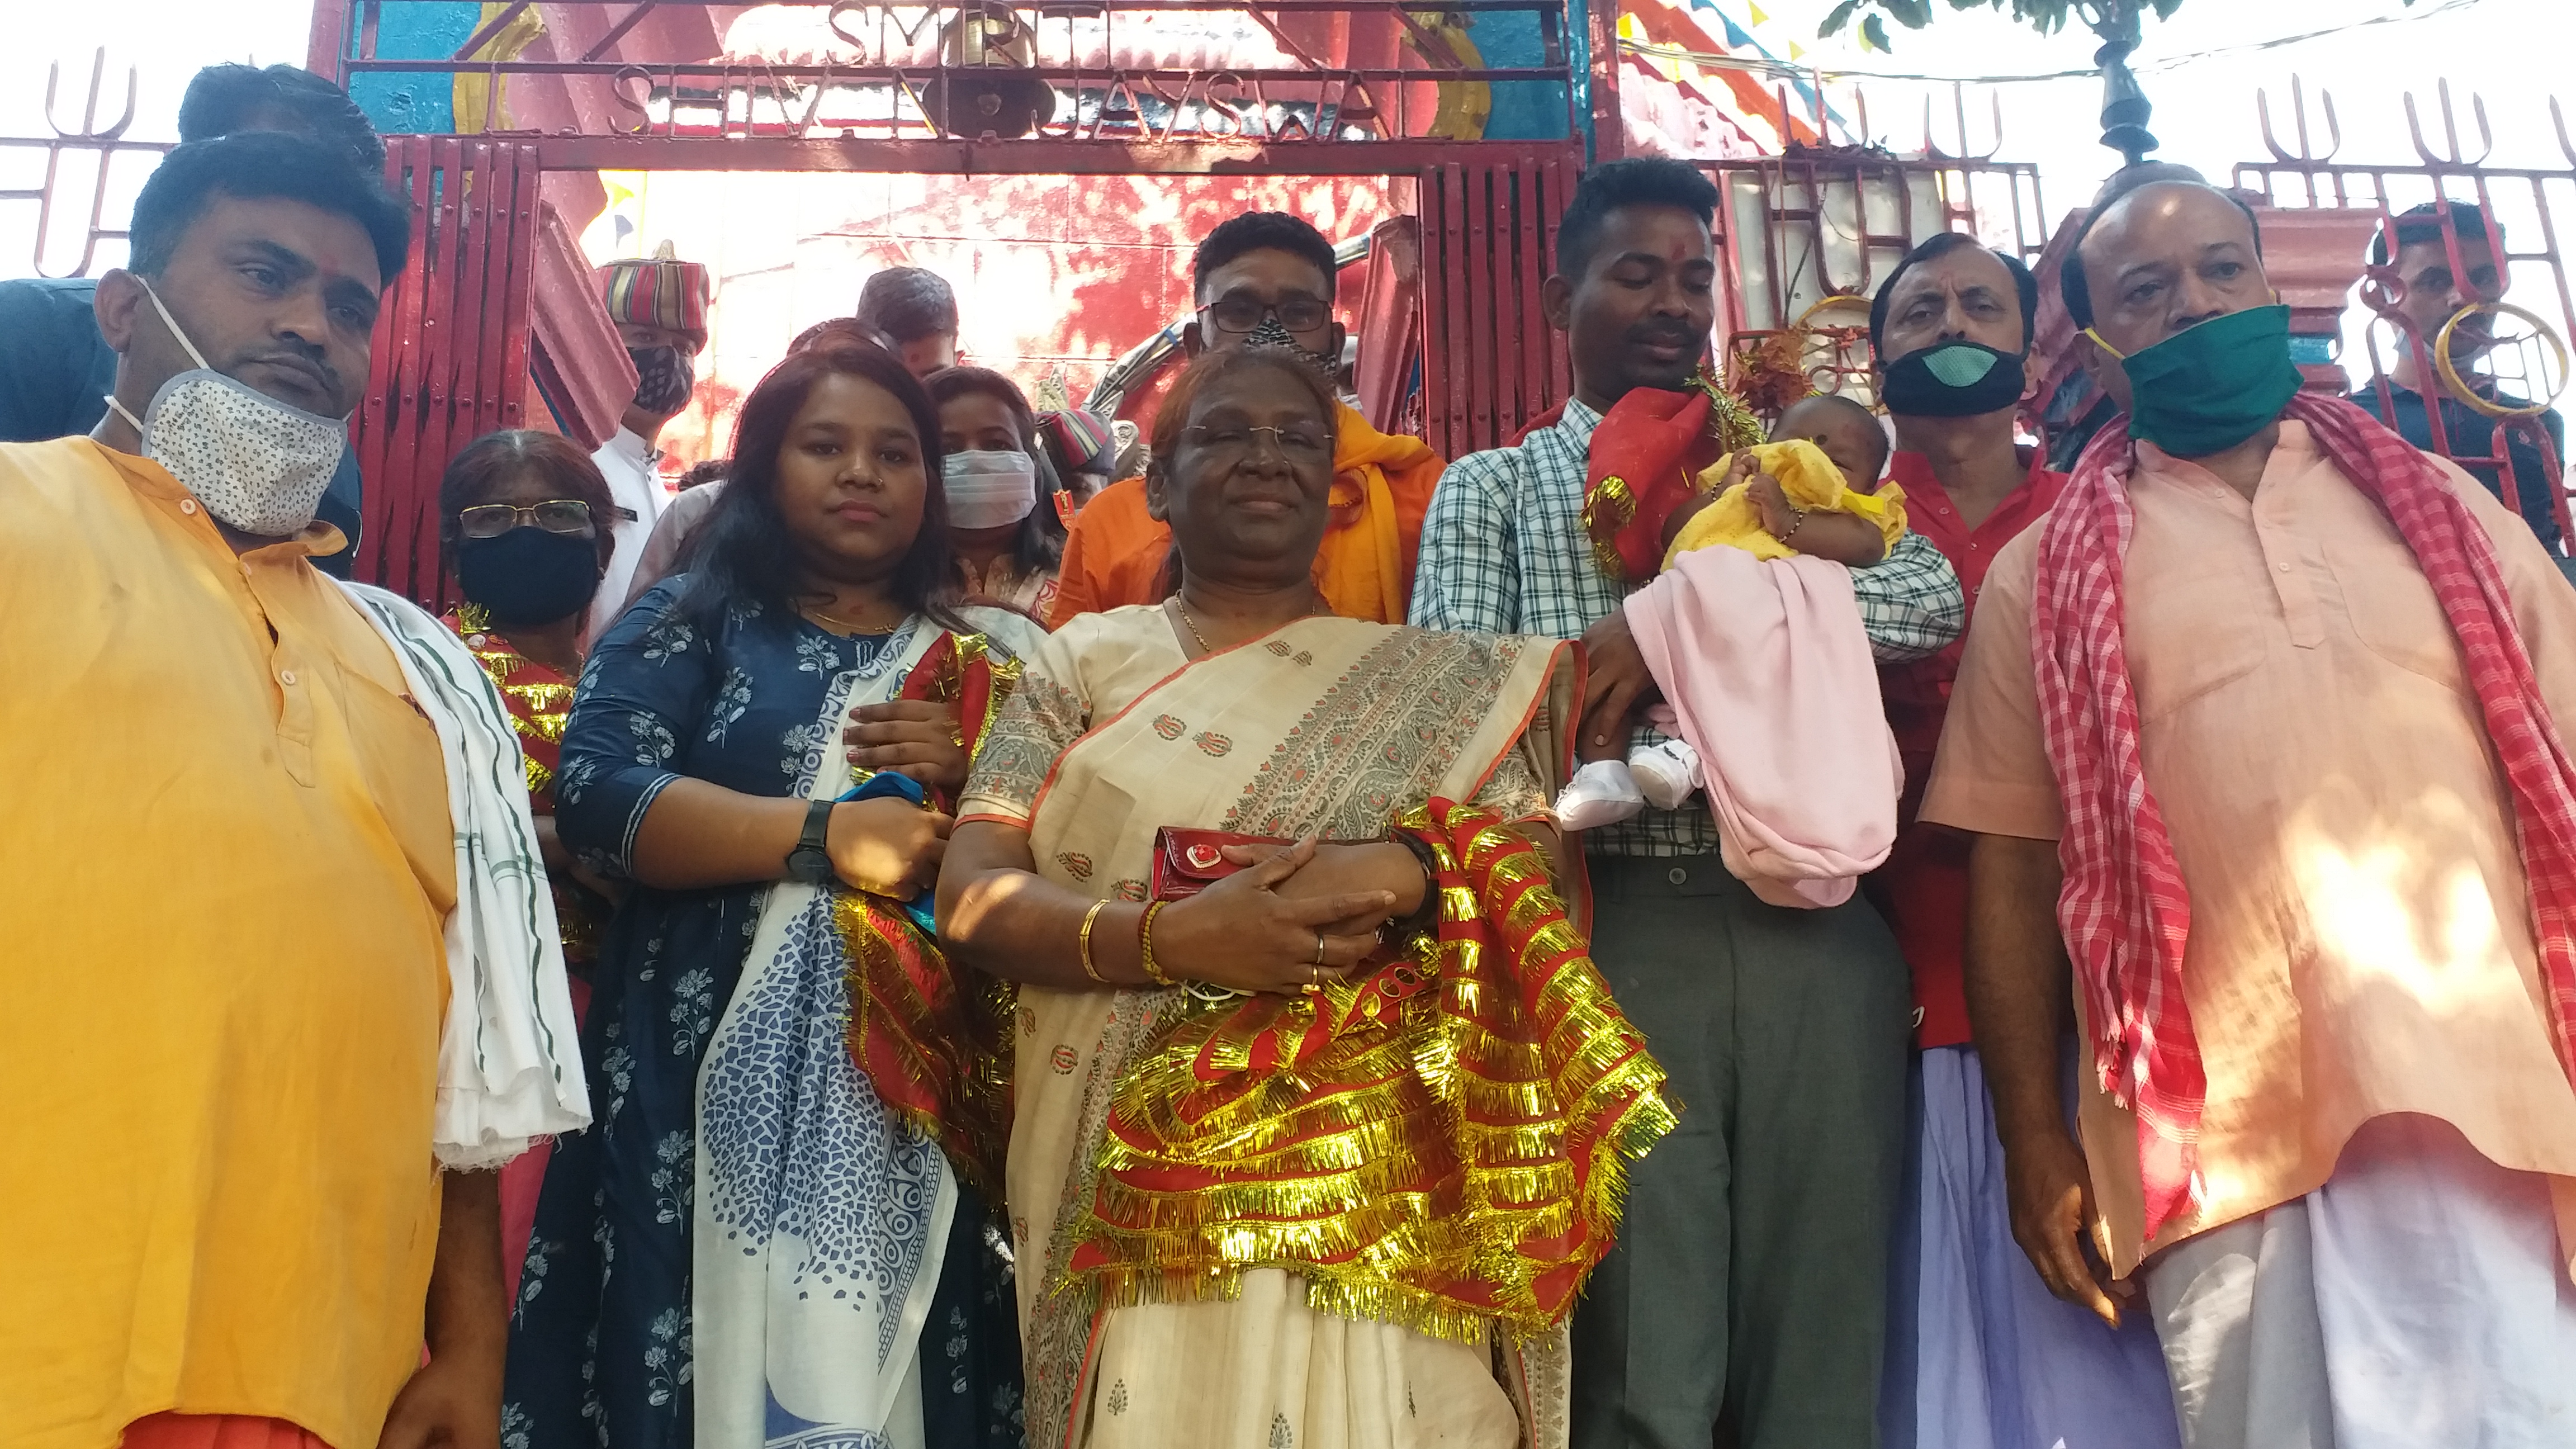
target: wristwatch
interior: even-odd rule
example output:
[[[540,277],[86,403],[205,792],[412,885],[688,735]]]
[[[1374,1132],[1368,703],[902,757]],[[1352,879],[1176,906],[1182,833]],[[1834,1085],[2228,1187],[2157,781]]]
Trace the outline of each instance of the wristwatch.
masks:
[[[797,843],[785,857],[785,872],[787,880],[808,885],[821,885],[834,878],[834,869],[826,845],[831,814],[837,801],[824,798],[811,801],[805,823]]]

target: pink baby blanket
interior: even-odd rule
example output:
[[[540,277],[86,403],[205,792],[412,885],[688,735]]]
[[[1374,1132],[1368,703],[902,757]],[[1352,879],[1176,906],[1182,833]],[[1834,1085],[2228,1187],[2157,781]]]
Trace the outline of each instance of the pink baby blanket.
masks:
[[[1760,560],[1741,550],[1719,547],[1687,552],[1627,599],[1625,617],[1676,719],[1675,733],[1699,754],[1727,868],[1771,904],[1814,909],[1849,900],[1857,877],[1884,862],[1894,840],[1903,769],[1880,699],[1876,670],[1846,566],[1810,557]]]

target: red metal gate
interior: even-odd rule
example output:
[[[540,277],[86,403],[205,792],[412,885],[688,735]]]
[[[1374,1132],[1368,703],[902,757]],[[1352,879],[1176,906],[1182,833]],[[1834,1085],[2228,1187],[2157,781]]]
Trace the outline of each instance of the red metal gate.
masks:
[[[384,293],[380,336],[352,439],[367,485],[358,575],[426,603],[446,602],[438,533],[437,482],[446,461],[462,444],[488,431],[522,425],[528,381],[529,323],[540,173],[535,144],[445,136],[388,136],[388,182],[413,208],[411,261]]]
[[[1571,380],[1564,338],[1549,327],[1541,309],[1540,288],[1550,269],[1556,228],[1581,167],[1577,155],[1535,153],[1506,160],[1441,165],[1424,171],[1418,191],[1423,244],[1424,406],[1427,442],[1446,459],[1501,445],[1530,419],[1569,395]]]
[[[1128,0],[1016,12],[975,0],[782,0],[746,30],[736,9],[652,0],[516,0],[492,6],[450,54],[420,54],[419,0],[321,0],[315,16],[312,68],[345,84],[396,88],[435,117],[454,99],[453,124],[488,134],[400,141],[394,163],[422,214],[421,261],[400,283],[359,433],[370,508],[365,574],[426,599],[439,593],[433,480],[448,453],[479,430],[517,421],[528,349],[526,268],[541,164],[569,215],[585,215],[575,174],[600,170],[1212,175],[1232,172],[1413,177],[1439,202],[1424,216],[1420,298],[1427,434],[1449,456],[1493,445],[1564,392],[1566,364],[1536,307],[1550,234],[1584,150],[1572,107],[1579,70],[1562,0],[1461,0],[1452,10],[1418,15],[1371,0]],[[1489,112],[1517,96],[1519,124],[1563,139],[1484,140]],[[1488,58],[1464,38],[1473,26],[1502,26],[1520,49]]]
[[[2357,236],[2390,235],[2397,215],[2416,204],[2473,205],[2499,229],[2493,245],[2505,288],[2520,278],[2524,305],[2534,305],[2561,343],[2576,337],[2576,286],[2562,233],[2576,226],[2576,145],[2554,98],[2547,105],[2566,166],[2537,168],[2489,165],[2493,142],[2483,98],[2472,99],[2484,149],[2473,157],[2465,151],[2447,80],[2438,84],[2441,149],[2428,141],[2414,94],[2401,97],[2416,162],[2372,163],[2338,160],[2343,143],[2330,93],[2319,94],[2327,142],[2321,153],[2313,143],[2304,84],[2292,77],[2289,145],[2275,132],[2268,96],[2258,92],[2258,115],[2270,160],[2238,164],[2234,183],[2288,213],[2342,211],[2353,219]],[[2375,403],[2382,417],[2396,417],[2391,378],[2399,355],[2409,354],[2428,391],[2436,388],[2495,421],[2483,450],[2451,435],[2439,406],[2424,408],[2429,448],[2467,467],[2493,469],[2507,504],[2518,509],[2527,490],[2546,489],[2563,538],[2576,539],[2566,467],[2536,407],[2502,415],[2444,384],[2432,358],[2435,339],[2418,335],[2399,306],[2405,287],[2391,256],[2364,269],[2357,299],[2378,320],[2361,331],[2368,377],[2345,374],[2358,400]],[[2513,443],[2523,443],[2540,460],[2543,477],[2517,477]],[[2454,273],[2462,272],[2457,225],[2441,222]]]

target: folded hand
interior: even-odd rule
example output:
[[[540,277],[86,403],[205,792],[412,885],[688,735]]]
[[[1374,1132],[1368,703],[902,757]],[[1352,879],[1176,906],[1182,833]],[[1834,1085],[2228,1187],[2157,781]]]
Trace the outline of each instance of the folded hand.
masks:
[[[1397,896],[1386,889],[1350,888],[1347,865],[1329,868],[1345,877],[1337,882],[1330,874],[1293,895],[1282,888],[1316,861],[1318,844],[1310,837],[1214,884],[1199,895],[1167,907],[1157,916],[1152,938],[1158,965],[1169,976],[1250,992],[1288,992],[1342,978],[1377,949],[1376,926],[1393,914]]]
[[[965,785],[968,767],[958,711],[953,704],[919,700],[896,700],[851,709],[851,723],[843,733],[849,761],[856,767],[905,775],[926,786],[953,794]]]

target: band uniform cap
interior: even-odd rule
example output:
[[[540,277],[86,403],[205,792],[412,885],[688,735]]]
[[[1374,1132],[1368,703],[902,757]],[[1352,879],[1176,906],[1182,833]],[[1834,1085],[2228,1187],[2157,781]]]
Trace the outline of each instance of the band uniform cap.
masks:
[[[1040,415],[1040,426],[1050,433],[1074,472],[1093,473],[1108,471],[1114,461],[1117,444],[1109,423],[1088,411],[1070,408]]]
[[[703,264],[675,259],[672,244],[666,240],[652,257],[619,259],[597,269],[610,319],[619,324],[660,327],[688,336],[696,350],[703,350],[709,339],[707,318],[711,291],[710,275]]]

